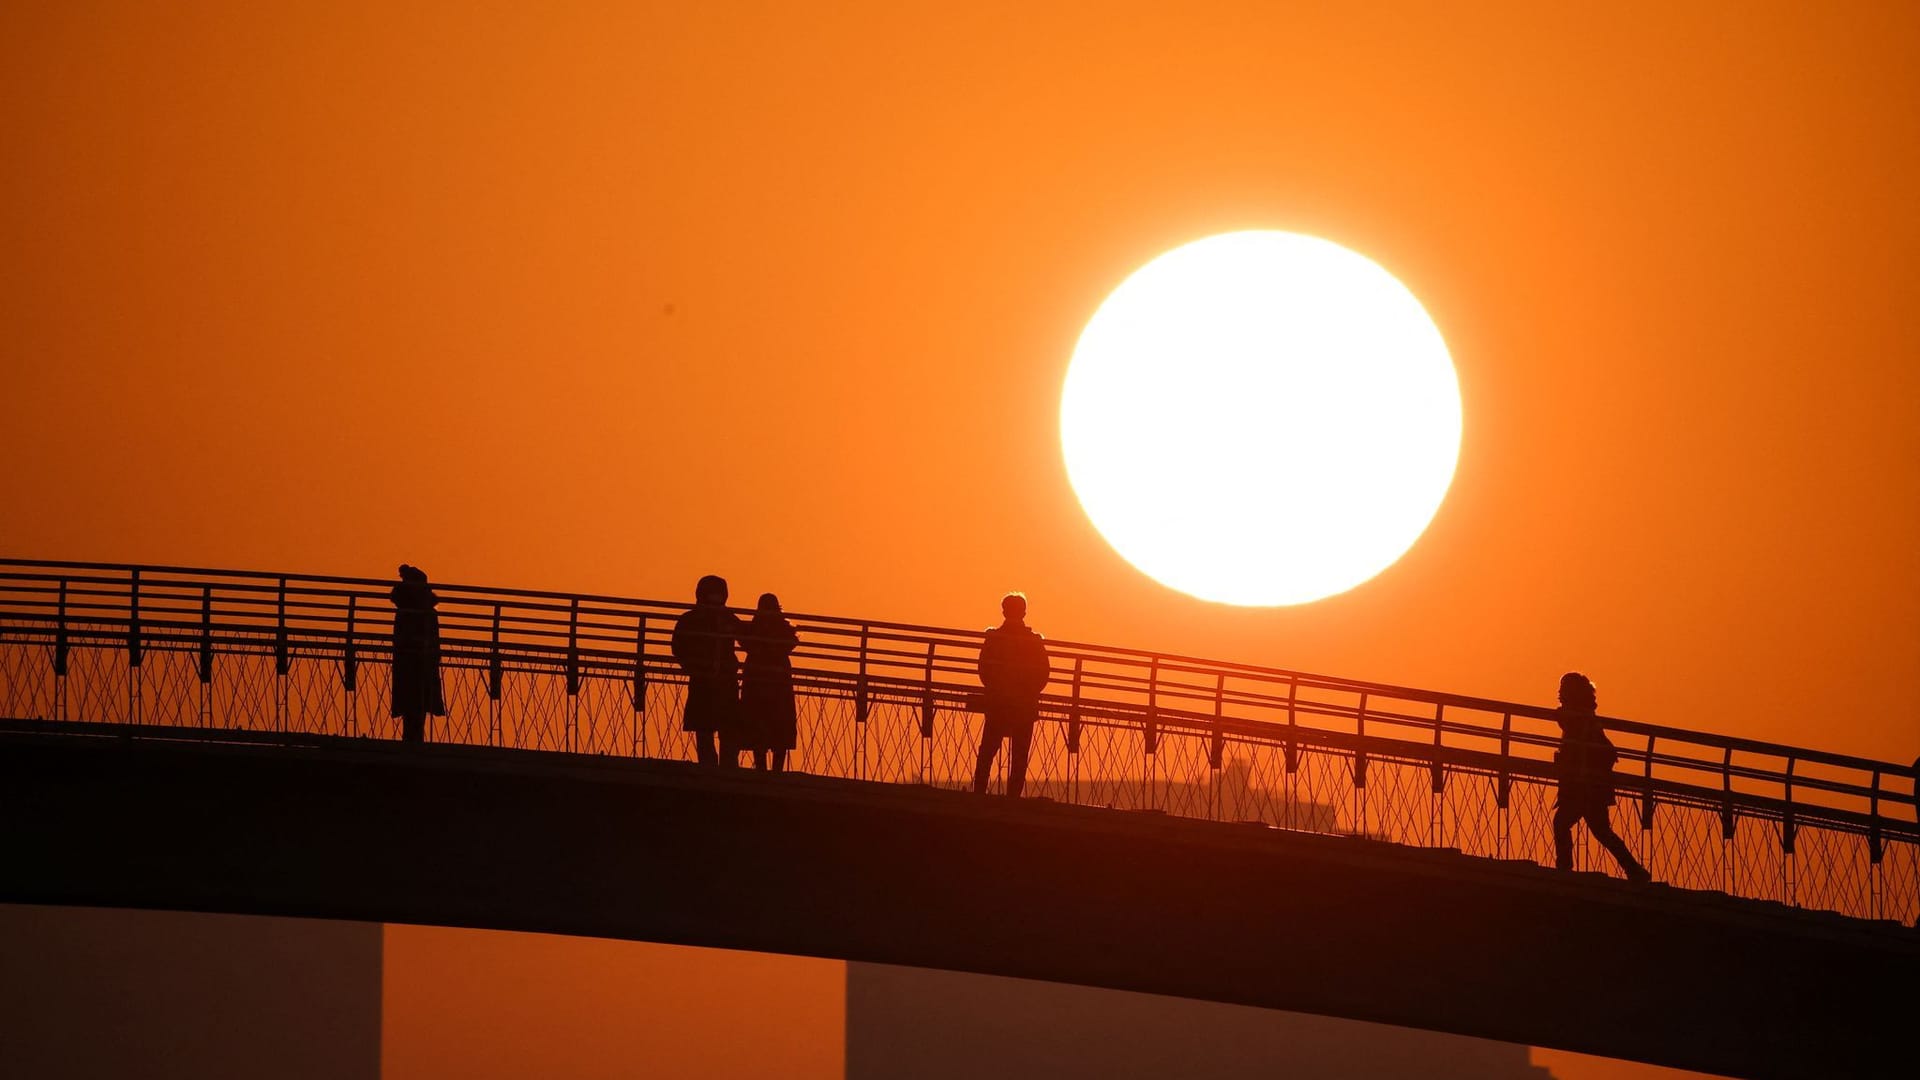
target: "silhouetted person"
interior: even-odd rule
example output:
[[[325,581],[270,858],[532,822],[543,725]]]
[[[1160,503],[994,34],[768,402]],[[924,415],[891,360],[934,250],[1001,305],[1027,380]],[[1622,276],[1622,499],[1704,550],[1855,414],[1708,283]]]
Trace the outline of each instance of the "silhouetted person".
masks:
[[[1616,859],[1630,881],[1645,882],[1651,877],[1610,825],[1609,810],[1615,801],[1613,770],[1618,755],[1597,719],[1597,692],[1591,680],[1581,673],[1571,672],[1562,677],[1559,690],[1562,740],[1554,758],[1560,775],[1558,799],[1553,821],[1557,868],[1564,870],[1573,868],[1573,826],[1584,820],[1595,839]]]
[[[986,630],[979,658],[979,676],[984,688],[985,719],[974,779],[974,792],[985,793],[1002,739],[1011,742],[1007,794],[1016,798],[1022,793],[1034,726],[1038,717],[1039,697],[1050,678],[1050,660],[1041,636],[1024,624],[1028,601],[1022,593],[1010,593],[1002,601],[1003,625]]]
[[[732,742],[737,732],[739,704],[739,668],[734,645],[742,633],[743,623],[725,607],[729,589],[724,578],[708,574],[696,584],[696,605],[677,619],[671,641],[672,654],[689,679],[682,728],[695,736],[697,761],[711,765],[738,765]]]
[[[797,741],[797,719],[792,677],[791,655],[797,646],[797,632],[783,615],[776,595],[769,593],[760,596],[754,618],[748,623],[742,641],[745,651],[741,703],[743,737],[755,768],[782,772]]]
[[[396,609],[393,621],[390,715],[402,719],[402,740],[408,742],[425,742],[427,715],[446,716],[440,673],[440,635],[436,607],[439,599],[429,586],[426,573],[405,563],[398,570],[401,581],[390,592]]]

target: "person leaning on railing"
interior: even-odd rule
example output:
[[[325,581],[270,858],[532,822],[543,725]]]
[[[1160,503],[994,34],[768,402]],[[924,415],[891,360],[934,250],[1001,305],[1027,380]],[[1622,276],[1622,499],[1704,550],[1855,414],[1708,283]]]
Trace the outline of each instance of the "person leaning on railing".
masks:
[[[427,575],[415,566],[403,564],[399,568],[400,583],[392,589],[391,597],[396,609],[392,629],[391,716],[402,719],[402,741],[425,742],[427,715],[446,716],[440,673],[440,634],[436,609],[438,598],[428,583]]]
[[[1614,856],[1630,881],[1645,882],[1651,877],[1611,826],[1608,812],[1615,801],[1613,770],[1618,755],[1597,719],[1597,691],[1588,676],[1570,671],[1560,680],[1558,721],[1564,734],[1554,758],[1560,774],[1558,798],[1553,824],[1557,868],[1567,871],[1573,867],[1573,827],[1584,819],[1592,835]]]

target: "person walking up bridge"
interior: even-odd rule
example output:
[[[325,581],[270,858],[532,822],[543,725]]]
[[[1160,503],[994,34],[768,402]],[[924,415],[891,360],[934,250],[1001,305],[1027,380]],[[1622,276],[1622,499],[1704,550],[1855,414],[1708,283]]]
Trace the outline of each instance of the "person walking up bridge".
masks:
[[[1563,675],[1559,689],[1562,744],[1554,757],[1560,773],[1558,800],[1552,824],[1558,869],[1569,870],[1573,863],[1573,828],[1584,820],[1594,838],[1613,855],[1630,881],[1645,882],[1652,877],[1610,825],[1609,811],[1615,800],[1612,771],[1618,755],[1597,719],[1597,690],[1589,678],[1577,671]]]

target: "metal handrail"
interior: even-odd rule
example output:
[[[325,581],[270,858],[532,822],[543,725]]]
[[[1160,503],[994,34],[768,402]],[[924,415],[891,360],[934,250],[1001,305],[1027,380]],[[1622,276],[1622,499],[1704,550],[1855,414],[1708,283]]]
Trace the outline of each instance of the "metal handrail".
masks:
[[[1207,733],[1547,781],[1555,775],[1544,754],[1559,743],[1552,731],[1515,728],[1513,719],[1552,722],[1557,712],[1540,706],[1255,665],[1073,641],[1050,641],[1057,689],[1076,671],[1071,693],[1049,692],[1042,703],[1052,713]],[[151,649],[204,647],[211,653],[250,652],[242,635],[274,633],[296,652],[323,641],[368,657],[380,656],[392,618],[387,596],[391,580],[155,565],[0,559],[0,618],[23,623],[0,633],[56,635],[71,644],[121,642],[137,632]],[[1916,776],[1910,765],[1603,716],[1604,729],[1634,738],[1617,748],[1624,771],[1614,776],[1619,794],[1838,827],[1900,838],[1920,836],[1913,823],[1889,819],[1886,807],[1915,804],[1911,790],[1895,792],[1887,783]],[[608,595],[438,583],[447,656],[453,663],[482,662],[492,649],[543,669],[564,656],[579,667],[630,675],[636,662],[671,672],[664,648],[674,618],[689,604]],[[967,701],[980,631],[823,615],[789,614],[803,636],[795,666],[820,679],[859,676],[870,690]],[[1364,732],[1365,725],[1411,732],[1410,739]],[[1779,788],[1779,798],[1735,787],[1735,783]],[[1461,712],[1501,718],[1498,725],[1460,719]],[[1780,759],[1782,767],[1733,759],[1735,755]],[[1448,740],[1501,746],[1499,752],[1447,744]],[[1356,696],[1360,704],[1305,695]],[[1850,806],[1807,800],[1828,795]],[[1690,784],[1658,771],[1701,779]],[[1810,765],[1841,775],[1807,773]]]

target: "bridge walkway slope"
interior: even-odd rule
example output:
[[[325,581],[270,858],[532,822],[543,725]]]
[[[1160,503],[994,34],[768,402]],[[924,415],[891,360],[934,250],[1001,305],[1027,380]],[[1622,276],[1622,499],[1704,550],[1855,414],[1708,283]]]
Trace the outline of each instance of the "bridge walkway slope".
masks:
[[[0,730],[0,901],[132,906],[423,923],[635,939],[981,972],[1344,1016],[1745,1077],[1902,1075],[1900,1046],[1915,1014],[1920,935],[1893,924],[1492,859],[1371,839],[845,780],[718,771],[670,762],[298,734],[13,721]]]

